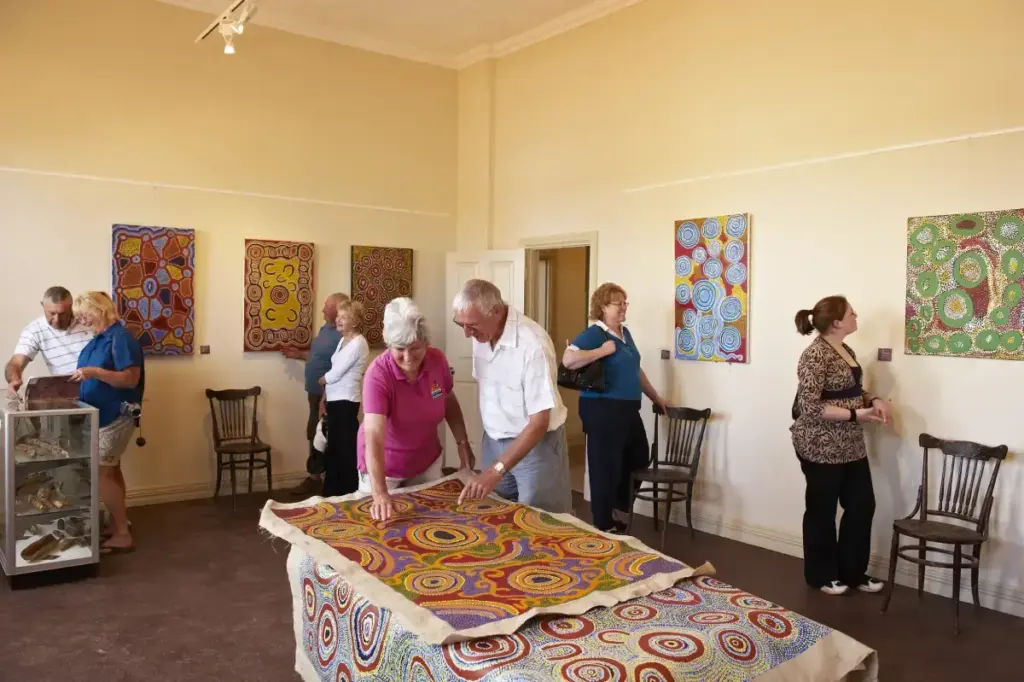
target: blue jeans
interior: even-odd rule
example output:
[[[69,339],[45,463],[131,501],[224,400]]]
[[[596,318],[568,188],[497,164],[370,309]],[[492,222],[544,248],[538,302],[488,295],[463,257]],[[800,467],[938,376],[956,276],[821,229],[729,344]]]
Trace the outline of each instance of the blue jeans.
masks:
[[[553,513],[572,513],[572,495],[565,429],[564,425],[555,430],[547,432],[541,441],[512,469],[505,474],[495,490],[498,495],[512,501],[531,506]],[[513,438],[494,440],[484,433],[481,449],[481,468],[486,469],[491,467],[513,442]]]

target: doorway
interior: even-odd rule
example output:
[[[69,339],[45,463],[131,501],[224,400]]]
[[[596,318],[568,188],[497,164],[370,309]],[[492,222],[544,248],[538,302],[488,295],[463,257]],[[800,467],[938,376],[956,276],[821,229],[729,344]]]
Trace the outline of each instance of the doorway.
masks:
[[[555,348],[556,357],[559,361],[567,346],[588,324],[591,246],[564,246],[566,247],[529,249],[527,253],[527,315],[543,326],[551,338]],[[562,400],[567,409],[566,432],[569,454],[572,489],[581,493],[585,492],[586,476],[586,444],[578,409],[578,392],[559,387]]]

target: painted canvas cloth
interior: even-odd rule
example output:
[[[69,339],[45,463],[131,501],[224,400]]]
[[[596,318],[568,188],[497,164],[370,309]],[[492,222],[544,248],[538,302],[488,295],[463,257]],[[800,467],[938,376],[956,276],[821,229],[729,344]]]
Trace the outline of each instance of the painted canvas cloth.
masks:
[[[675,222],[675,358],[680,359],[718,362],[745,363],[749,361],[749,254],[750,216],[746,214],[730,215],[682,220]]]
[[[577,616],[543,616],[530,621],[516,633],[444,645],[427,644],[385,610],[358,593],[332,567],[317,562],[298,548],[292,548],[287,564],[292,591],[297,671],[305,682],[331,682],[357,680],[381,682],[448,682],[482,680],[489,682],[548,682],[552,680],[626,682],[704,682],[708,680],[754,680],[769,682],[876,681],[877,657],[874,651],[837,631],[706,576],[612,607],[599,607]]]
[[[351,294],[353,299],[363,304],[365,313],[363,334],[371,347],[380,347],[383,343],[383,312],[386,304],[395,298],[413,296],[413,249],[364,246],[352,246],[351,259]]]
[[[913,218],[908,220],[905,353],[910,354],[1022,360],[1024,356],[1024,305],[1022,291],[1024,272],[1024,209]]]
[[[116,224],[112,231],[112,300],[125,326],[139,342],[144,353],[150,355],[185,355],[193,353],[194,327],[194,307],[195,231],[187,229]]]
[[[244,351],[276,351],[286,347],[308,348],[312,338],[314,311],[313,303],[314,245],[310,243],[246,239],[245,244],[245,312]]]
[[[696,570],[658,553],[632,538],[602,534],[572,516],[551,514],[494,497],[457,504],[463,485],[457,474],[428,485],[409,488],[393,497],[397,516],[388,523],[374,522],[370,515],[371,498],[356,494],[328,500],[316,498],[295,504],[266,503],[260,520],[263,528],[338,570],[353,587],[379,607],[388,609],[424,641],[437,644],[485,636],[512,633],[531,617],[545,613],[578,614],[600,605],[608,606],[671,586],[681,579],[713,570],[708,564]]]

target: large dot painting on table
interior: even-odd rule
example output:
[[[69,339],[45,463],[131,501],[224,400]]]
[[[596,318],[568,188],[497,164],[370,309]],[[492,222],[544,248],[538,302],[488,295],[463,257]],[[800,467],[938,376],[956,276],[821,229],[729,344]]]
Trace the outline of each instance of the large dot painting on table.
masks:
[[[119,316],[147,355],[187,355],[193,352],[194,326],[194,268],[195,231],[188,229],[115,224],[112,231],[112,298]]]
[[[245,314],[244,351],[276,351],[286,347],[308,348],[312,339],[313,321],[313,289],[314,247],[313,243],[245,239]]]
[[[717,362],[746,363],[749,359],[748,341],[749,285],[749,248],[750,214],[729,215],[682,220],[675,222],[675,355],[677,359]]]
[[[912,218],[908,220],[905,353],[919,355],[935,355],[1024,360],[1021,331],[1024,324],[1024,306],[1022,300],[1024,209]]]

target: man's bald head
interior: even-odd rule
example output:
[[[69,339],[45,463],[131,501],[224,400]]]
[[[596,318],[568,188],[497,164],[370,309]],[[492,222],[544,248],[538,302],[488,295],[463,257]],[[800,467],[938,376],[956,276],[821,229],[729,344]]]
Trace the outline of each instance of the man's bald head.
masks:
[[[343,302],[351,299],[347,294],[337,292],[331,294],[326,298],[322,312],[326,323],[333,325],[336,321],[338,305]]]

